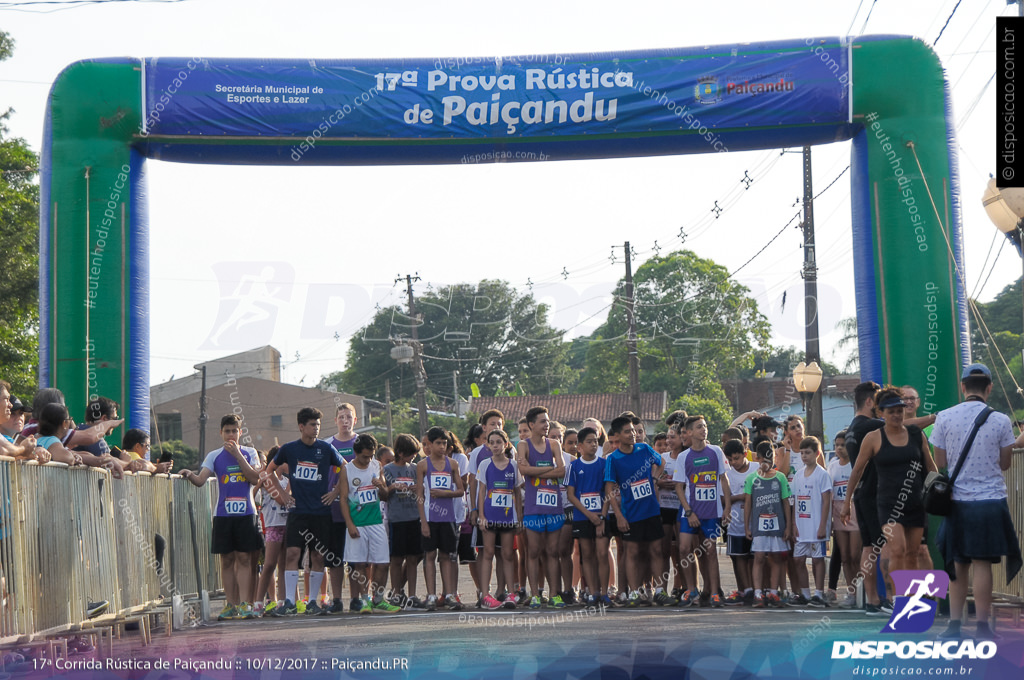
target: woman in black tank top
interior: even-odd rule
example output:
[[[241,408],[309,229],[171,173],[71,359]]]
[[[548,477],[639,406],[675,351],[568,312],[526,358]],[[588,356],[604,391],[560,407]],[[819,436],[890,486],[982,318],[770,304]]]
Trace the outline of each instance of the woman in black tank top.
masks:
[[[918,548],[924,531],[925,517],[923,502],[923,485],[927,473],[937,469],[925,436],[919,427],[904,425],[905,404],[899,389],[886,389],[879,393],[877,400],[879,410],[885,422],[885,426],[866,435],[862,443],[857,461],[848,483],[848,488],[855,488],[869,460],[874,460],[877,476],[877,508],[883,534],[890,551],[890,570],[916,569]]]

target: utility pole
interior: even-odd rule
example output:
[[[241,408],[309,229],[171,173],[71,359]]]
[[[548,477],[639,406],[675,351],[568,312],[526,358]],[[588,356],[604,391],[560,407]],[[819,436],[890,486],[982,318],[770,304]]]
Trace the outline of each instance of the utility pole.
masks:
[[[208,419],[207,408],[207,394],[206,367],[205,365],[201,367],[201,393],[199,405],[200,412],[199,421],[200,426],[199,437],[199,449],[200,455],[205,455],[206,451],[205,447],[206,437],[206,427]]]
[[[416,399],[419,416],[420,438],[426,435],[428,427],[428,420],[425,391],[426,385],[426,377],[421,354],[421,348],[418,338],[418,325],[419,319],[416,312],[413,290],[413,281],[420,281],[420,276],[406,275],[409,312],[409,316],[414,322],[411,328],[412,340],[411,344],[414,351],[413,363],[416,376]]]
[[[386,422],[388,446],[393,447],[392,409],[390,385],[390,379],[386,379],[385,384],[386,414]]]
[[[453,387],[453,412],[459,415],[458,410],[459,410],[458,393],[458,370],[453,369],[452,373]]]
[[[639,384],[639,374],[637,340],[634,307],[634,288],[632,274],[630,242],[626,241],[624,245],[626,276],[626,296],[628,331],[627,339],[629,386],[629,399],[630,407],[634,414],[641,416]]]
[[[803,204],[804,211],[802,228],[804,237],[803,246],[804,255],[803,276],[805,283],[805,315],[806,365],[816,362],[820,363],[817,293],[817,273],[815,251],[811,150],[811,146],[803,146],[804,193]],[[807,433],[823,441],[823,421],[822,388],[819,384],[818,390],[811,395],[807,412]]]

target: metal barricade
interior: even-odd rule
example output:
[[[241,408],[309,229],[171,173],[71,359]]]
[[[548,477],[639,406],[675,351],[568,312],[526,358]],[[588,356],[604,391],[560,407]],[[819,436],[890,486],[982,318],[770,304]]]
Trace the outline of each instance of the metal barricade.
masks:
[[[212,514],[216,498],[216,482],[199,489],[177,476],[126,473],[119,481],[103,468],[68,467],[59,463],[41,465],[0,458],[0,642],[26,639],[34,635],[72,629],[85,620],[89,602],[109,601],[109,612],[123,615],[177,595],[186,597],[221,588],[219,565],[210,553]],[[192,506],[194,521],[188,515]]]
[[[1011,461],[1011,466],[1004,474],[1008,496],[1007,501],[1017,537],[1018,545],[1024,546],[1024,449],[1015,449]],[[1009,585],[1006,581],[1005,559],[999,563],[993,566],[993,587],[994,595],[1003,597],[1018,604],[1024,604],[1024,572],[1018,574]]]

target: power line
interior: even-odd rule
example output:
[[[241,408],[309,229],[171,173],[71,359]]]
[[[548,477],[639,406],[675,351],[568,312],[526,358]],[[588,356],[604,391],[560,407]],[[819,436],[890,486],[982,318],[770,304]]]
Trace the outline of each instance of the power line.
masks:
[[[936,38],[933,42],[933,46],[937,44],[953,16],[956,12],[960,5],[962,0],[957,0],[956,4]]]

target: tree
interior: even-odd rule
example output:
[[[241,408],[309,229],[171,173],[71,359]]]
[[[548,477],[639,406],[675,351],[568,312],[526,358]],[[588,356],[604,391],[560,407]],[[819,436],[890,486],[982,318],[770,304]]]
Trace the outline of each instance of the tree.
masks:
[[[753,368],[747,369],[740,374],[740,378],[752,378],[762,375],[774,373],[775,376],[784,378],[791,375],[794,368],[806,359],[806,352],[793,346],[780,348],[773,347],[763,353],[757,353],[756,364]],[[840,370],[835,366],[820,358],[819,363],[824,375],[832,376],[840,374]]]
[[[703,415],[708,424],[709,440],[714,442],[730,424],[733,418],[731,405],[721,385],[710,367],[700,363],[691,363],[683,377],[686,382],[686,391],[669,405],[665,415],[679,409],[685,410],[688,415]],[[663,419],[657,430],[662,431],[667,430]]]
[[[853,316],[841,319],[837,324],[836,328],[841,331],[843,335],[836,343],[836,349],[840,351],[848,350],[846,359],[843,368],[843,373],[859,373],[859,343],[857,316]]]
[[[1024,338],[1021,334],[1022,323],[1021,278],[1003,289],[990,303],[974,303],[987,329],[987,334],[972,314],[971,327],[972,356],[974,361],[985,363],[992,370],[994,387],[988,403],[998,411],[1024,416],[1024,397],[1017,395],[1015,381],[1021,384],[1021,353],[1024,348]],[[1003,364],[1003,360],[1007,362],[1008,368]]]
[[[409,319],[406,309],[394,306],[379,310],[369,324],[352,335],[347,356],[347,369],[323,377],[320,386],[336,385],[339,390],[383,399],[385,378],[391,378],[392,400],[413,398],[415,391],[415,375],[410,365],[398,363],[390,357],[390,350],[396,343],[410,339],[413,325],[417,325],[429,390],[451,404],[453,393],[453,371],[458,371],[459,393],[468,395],[470,384],[476,383],[481,394],[492,395],[500,391],[519,390],[532,394],[550,394],[556,389],[564,391],[573,380],[575,372],[567,364],[568,343],[563,342],[562,332],[548,324],[548,307],[537,302],[532,295],[519,293],[505,281],[484,280],[476,284],[459,284],[426,290],[415,300],[419,320]]]
[[[655,256],[639,267],[634,276],[635,313],[640,367],[640,388],[644,391],[668,390],[671,395],[685,394],[687,380],[683,377],[691,363],[703,364],[719,375],[729,376],[753,365],[754,352],[768,346],[769,328],[767,320],[759,311],[747,288],[731,280],[725,268],[690,251],[676,251],[664,256]],[[624,280],[616,288],[616,299],[606,321],[592,336],[587,351],[586,369],[578,387],[579,392],[617,392],[623,390],[628,375],[625,342],[628,330]]]
[[[181,440],[172,440],[161,442],[158,451],[155,447],[151,454],[151,459],[155,464],[164,453],[170,453],[173,458],[173,465],[172,472],[178,473],[185,469],[189,469],[197,471],[202,461],[199,456],[199,451],[186,444]]]
[[[9,108],[0,115],[0,242],[4,243],[0,251],[0,366],[3,372],[0,376],[12,384],[12,393],[31,400],[37,386],[36,371],[38,351],[38,313],[39,187],[35,181],[40,161],[24,139],[7,137],[9,130],[6,124],[14,110]],[[14,42],[7,33],[0,31],[0,61],[6,60],[13,52]]]

